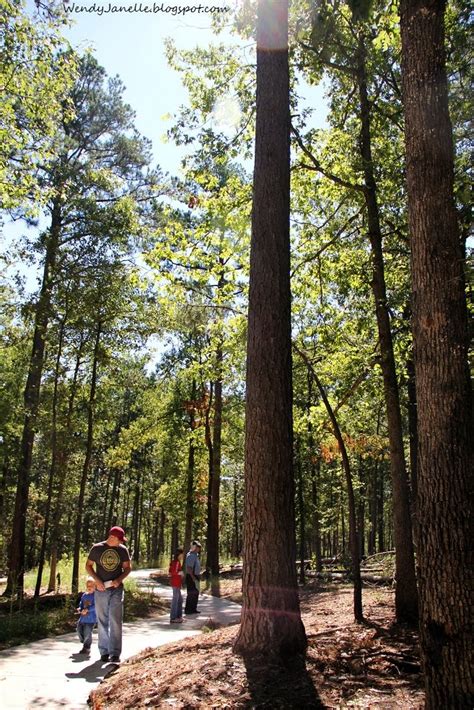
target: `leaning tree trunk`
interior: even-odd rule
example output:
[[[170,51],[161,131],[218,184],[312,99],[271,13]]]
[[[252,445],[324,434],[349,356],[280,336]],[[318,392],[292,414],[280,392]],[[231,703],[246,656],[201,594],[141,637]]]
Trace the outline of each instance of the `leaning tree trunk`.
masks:
[[[75,530],[73,555],[73,566],[71,587],[74,594],[78,591],[80,553],[83,509],[84,505],[86,486],[92,459],[94,427],[94,414],[97,383],[99,351],[99,347],[102,330],[102,323],[98,321],[94,344],[92,370],[90,390],[87,410],[88,412],[88,421],[86,449],[82,471],[74,530]]]
[[[359,542],[357,526],[355,498],[349,459],[342,434],[338,423],[324,389],[314,369],[313,374],[316,385],[319,391],[332,425],[334,435],[337,441],[342,460],[343,468],[345,476],[348,498],[349,526],[349,544],[351,556],[352,572],[354,593],[353,594],[353,603],[354,617],[357,622],[363,621],[362,593],[362,585],[360,567]]]
[[[418,558],[420,586],[420,636],[426,688],[426,706],[428,710],[472,708],[474,704],[474,586],[472,582],[472,514],[473,460],[472,399],[468,365],[468,326],[461,242],[453,194],[453,138],[449,114],[444,42],[444,1],[440,0],[401,0],[402,64],[411,263],[414,354],[418,419]]]
[[[255,160],[254,172],[246,385],[245,478],[242,623],[233,649],[245,656],[258,656],[266,663],[304,654],[307,642],[300,612],[296,573],[292,415],[292,378],[289,213],[290,203],[290,139],[288,44],[288,5],[283,1],[259,0],[257,27],[257,82]]]
[[[51,226],[48,235],[41,290],[36,308],[32,350],[30,358],[29,369],[24,394],[24,403],[25,415],[20,450],[16,494],[9,557],[9,574],[5,595],[23,595],[25,558],[26,521],[29,495],[30,474],[35,433],[35,423],[39,404],[41,380],[43,368],[46,337],[50,314],[51,297],[54,283],[54,276],[59,246],[61,227],[61,208],[58,202],[53,206]]]
[[[360,146],[364,177],[364,191],[367,213],[369,241],[371,245],[372,265],[372,277],[371,284],[374,296],[381,357],[380,363],[383,378],[390,450],[390,466],[393,495],[393,531],[395,543],[395,560],[396,572],[395,605],[397,621],[412,623],[416,622],[418,613],[418,605],[408,481],[404,451],[403,432],[398,385],[385,281],[385,271],[382,244],[382,237],[372,155],[370,106],[367,87],[365,42],[362,29],[359,35],[357,77],[359,94],[361,127]]]

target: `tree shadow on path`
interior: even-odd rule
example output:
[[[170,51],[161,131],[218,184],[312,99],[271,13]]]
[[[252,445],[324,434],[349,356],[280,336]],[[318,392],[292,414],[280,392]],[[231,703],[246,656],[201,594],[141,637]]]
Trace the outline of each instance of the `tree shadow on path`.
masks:
[[[320,698],[309,673],[306,668],[304,661],[297,660],[288,665],[270,665],[266,663],[259,662],[254,659],[244,659],[251,700],[246,707],[260,710],[285,710],[289,708],[299,708],[323,710],[325,707]]]

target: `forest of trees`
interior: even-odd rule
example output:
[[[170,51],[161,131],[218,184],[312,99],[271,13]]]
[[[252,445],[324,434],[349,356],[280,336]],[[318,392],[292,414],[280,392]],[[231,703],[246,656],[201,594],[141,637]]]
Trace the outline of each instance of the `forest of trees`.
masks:
[[[179,178],[162,173],[149,141],[138,133],[119,78],[110,78],[91,53],[79,55],[64,38],[62,11],[44,6],[32,19],[20,0],[0,0],[4,53],[0,70],[0,201],[4,231],[0,278],[0,571],[9,577],[5,595],[23,595],[25,571],[37,569],[35,595],[55,588],[58,560],[70,560],[73,590],[77,591],[81,556],[115,524],[125,527],[134,564],[164,566],[178,544],[187,547],[194,536],[204,540],[204,563],[214,581],[223,562],[244,559],[244,617],[235,650],[247,652],[271,645],[277,655],[304,653],[305,637],[299,614],[296,559],[309,560],[318,573],[329,560],[349,570],[354,582],[354,615],[360,621],[364,614],[359,562],[366,556],[394,549],[396,620],[420,626],[429,708],[468,707],[472,698],[472,561],[468,558],[472,480],[472,399],[468,357],[470,327],[465,295],[473,289],[468,277],[470,119],[469,12],[459,0],[402,0],[399,8],[391,2],[295,0],[261,0],[257,3],[245,1],[235,15],[235,33],[247,41],[232,47],[220,42],[217,19],[215,46],[180,52],[169,40],[167,58],[189,93],[168,138],[187,150]],[[306,91],[324,82],[328,107],[326,127],[317,129]],[[215,106],[223,97],[239,117],[232,130],[214,121]],[[250,60],[248,46],[257,38],[257,52]]]

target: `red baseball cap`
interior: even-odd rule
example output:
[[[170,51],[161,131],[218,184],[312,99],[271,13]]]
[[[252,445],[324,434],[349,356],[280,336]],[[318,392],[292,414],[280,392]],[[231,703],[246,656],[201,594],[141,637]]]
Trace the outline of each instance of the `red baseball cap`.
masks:
[[[126,539],[124,529],[118,526],[113,526],[109,531],[109,536],[114,536],[116,537],[123,542],[124,541],[128,540]]]

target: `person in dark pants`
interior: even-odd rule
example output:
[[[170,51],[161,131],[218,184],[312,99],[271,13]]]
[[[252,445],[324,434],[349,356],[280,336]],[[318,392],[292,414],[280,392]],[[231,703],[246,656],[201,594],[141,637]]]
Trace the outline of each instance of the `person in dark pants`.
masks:
[[[187,615],[199,613],[197,608],[199,593],[200,564],[199,555],[201,551],[201,545],[198,541],[194,540],[191,544],[189,552],[187,553],[185,565],[186,573],[185,579],[187,592],[185,608],[185,614]]]

